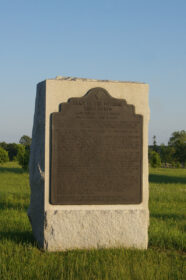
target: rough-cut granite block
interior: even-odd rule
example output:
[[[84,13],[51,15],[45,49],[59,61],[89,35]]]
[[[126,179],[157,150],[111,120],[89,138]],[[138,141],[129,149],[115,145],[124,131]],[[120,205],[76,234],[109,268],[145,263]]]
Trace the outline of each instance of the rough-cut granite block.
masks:
[[[30,172],[31,202],[28,210],[28,214],[32,227],[33,233],[40,246],[49,251],[56,251],[79,248],[79,249],[124,247],[128,248],[132,247],[142,249],[147,248],[148,242],[148,228],[149,222],[148,199],[148,127],[149,117],[148,94],[148,84],[129,82],[105,81],[83,79],[58,77],[58,78],[44,81],[38,84],[37,89],[31,151],[30,164]],[[50,130],[51,114],[59,111],[59,105],[72,97],[83,97],[90,89],[100,87],[106,89],[113,98],[125,99],[127,103],[135,106],[135,113],[143,116],[143,149],[142,202],[138,204],[100,205],[52,205],[49,200],[50,192]]]

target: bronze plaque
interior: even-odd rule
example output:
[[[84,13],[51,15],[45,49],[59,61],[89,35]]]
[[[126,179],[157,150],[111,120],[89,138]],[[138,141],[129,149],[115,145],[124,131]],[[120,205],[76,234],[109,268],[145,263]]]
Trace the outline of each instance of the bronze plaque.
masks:
[[[125,100],[112,98],[104,88],[93,88],[84,96],[80,98],[72,98],[66,103],[62,103],[60,107],[60,112],[52,114],[51,125],[51,162],[50,193],[50,203],[55,204],[67,205],[90,204],[139,204],[142,200],[142,151],[143,119],[141,115],[135,114],[134,106],[127,104]]]

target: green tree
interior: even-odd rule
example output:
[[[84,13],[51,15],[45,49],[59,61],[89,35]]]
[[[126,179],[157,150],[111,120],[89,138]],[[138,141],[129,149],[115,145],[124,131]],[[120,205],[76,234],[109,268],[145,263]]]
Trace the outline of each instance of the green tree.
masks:
[[[158,167],[162,166],[161,165],[161,161],[160,156],[157,152],[153,151],[150,151],[149,156],[149,161],[151,166],[155,168]]]
[[[5,150],[7,151],[7,145],[9,145],[5,142],[0,142],[0,147],[1,147]]]
[[[0,143],[0,147],[1,147],[8,152],[9,160],[11,161],[15,159],[16,159],[18,151],[18,144],[14,143],[10,143],[2,142]]]
[[[9,161],[8,152],[4,149],[1,147],[0,148],[0,163],[4,163],[8,161]]]
[[[19,143],[25,146],[30,146],[31,144],[31,140],[32,140],[29,136],[25,135],[24,135],[20,138]]]
[[[17,158],[18,150],[18,144],[14,143],[9,143],[8,145],[7,143],[7,147],[6,149],[8,152],[9,157],[10,161],[12,161],[16,159]]]
[[[30,149],[29,149],[22,144],[19,144],[18,147],[18,153],[17,158],[19,163],[22,167],[24,170],[28,171],[29,159]]]
[[[163,145],[165,144],[161,144],[160,147],[160,154],[161,162],[164,163],[168,163],[172,164],[174,161],[174,155],[175,151],[174,147],[168,146]]]
[[[153,137],[153,151],[157,152],[158,150],[156,138],[155,134]]]
[[[175,162],[179,162],[183,164],[185,164],[186,162],[186,131],[182,130],[183,131],[177,131],[173,132],[170,138],[168,143],[169,147],[175,148],[174,149],[174,160]]]

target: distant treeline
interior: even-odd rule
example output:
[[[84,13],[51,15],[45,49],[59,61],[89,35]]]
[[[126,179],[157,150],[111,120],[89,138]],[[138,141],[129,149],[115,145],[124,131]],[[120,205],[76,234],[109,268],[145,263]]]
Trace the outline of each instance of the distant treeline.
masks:
[[[161,167],[159,166],[166,167],[186,167],[186,131],[182,130],[183,131],[177,131],[172,133],[171,137],[169,138],[168,145],[160,144],[162,145],[157,145],[156,136],[153,136],[153,145],[149,146],[149,162],[152,167]]]
[[[12,143],[0,142],[0,163],[4,163],[8,161],[18,161],[24,170],[28,170],[29,159],[30,151],[31,139],[29,136],[25,135],[23,135],[20,139],[19,144],[15,143]]]
[[[153,145],[149,145],[149,164],[153,167],[186,167],[186,131],[182,130],[183,131],[179,131],[173,132],[169,140],[168,145],[160,144],[162,145],[157,145],[156,136],[153,136]],[[18,161],[20,165],[21,165],[23,169],[28,170],[29,159],[30,151],[31,139],[28,135],[23,135],[20,139],[19,144],[13,143],[0,142],[0,164],[9,161]]]

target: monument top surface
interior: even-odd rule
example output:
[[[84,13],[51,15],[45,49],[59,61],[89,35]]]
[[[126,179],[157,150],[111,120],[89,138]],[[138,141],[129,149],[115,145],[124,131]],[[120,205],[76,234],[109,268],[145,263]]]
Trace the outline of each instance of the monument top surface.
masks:
[[[118,83],[126,83],[139,84],[143,84],[147,85],[147,83],[142,82],[130,81],[126,81],[110,80],[101,80],[93,79],[85,78],[73,77],[57,76],[55,77],[57,78],[49,78],[45,80],[49,80],[66,81],[74,81],[91,82],[101,82]]]

